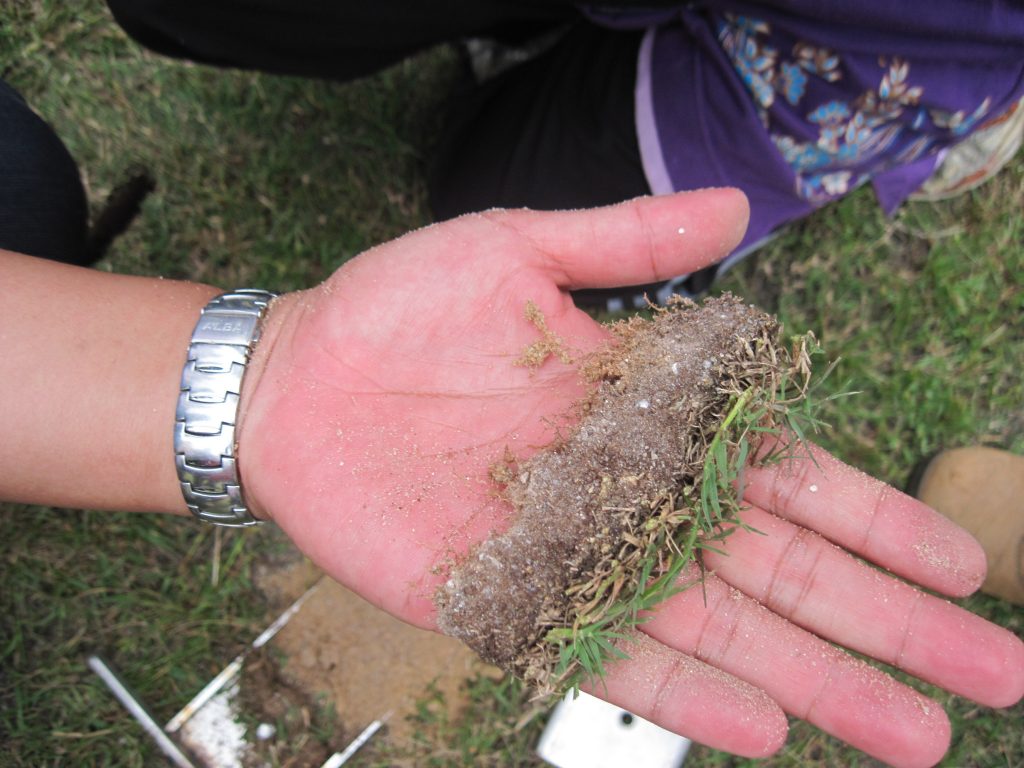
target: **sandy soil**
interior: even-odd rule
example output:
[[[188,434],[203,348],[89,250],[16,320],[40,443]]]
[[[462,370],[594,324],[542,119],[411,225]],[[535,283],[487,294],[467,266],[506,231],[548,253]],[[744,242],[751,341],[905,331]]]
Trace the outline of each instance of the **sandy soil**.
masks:
[[[378,609],[324,575],[298,555],[262,566],[256,576],[257,583],[275,610],[283,610],[315,583],[316,590],[268,646],[269,653],[261,654],[260,661],[279,665],[272,675],[263,675],[261,680],[298,690],[315,702],[321,696],[333,704],[346,742],[357,735],[366,725],[390,712],[384,737],[397,746],[405,743],[411,734],[406,717],[415,711],[415,701],[424,698],[431,682],[441,691],[453,714],[462,704],[461,683],[484,666],[470,650],[456,640],[409,626]],[[251,703],[252,690],[244,698]],[[254,674],[252,684],[261,685]],[[268,700],[274,692],[266,691]]]

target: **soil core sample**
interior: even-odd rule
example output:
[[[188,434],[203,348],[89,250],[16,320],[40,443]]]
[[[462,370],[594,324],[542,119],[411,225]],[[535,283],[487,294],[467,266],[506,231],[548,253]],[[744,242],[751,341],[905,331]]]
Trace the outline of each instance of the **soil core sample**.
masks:
[[[728,295],[698,304],[681,300],[647,320],[636,318],[611,326],[618,342],[587,360],[582,371],[595,385],[590,396],[578,406],[579,420],[572,434],[519,463],[509,457],[492,472],[516,512],[509,528],[481,543],[456,565],[435,597],[441,630],[464,641],[485,660],[524,679],[542,694],[555,694],[602,670],[602,661],[624,655],[612,647],[621,627],[637,623],[637,608],[645,609],[651,582],[663,577],[663,597],[672,593],[681,558],[698,559],[701,543],[724,536],[737,522],[727,506],[730,492],[737,510],[736,473],[757,450],[756,436],[772,428],[787,404],[786,389],[793,382],[803,395],[810,369],[804,344],[791,353],[779,346],[779,325],[773,317]],[[747,425],[740,440],[730,429],[733,423]]]

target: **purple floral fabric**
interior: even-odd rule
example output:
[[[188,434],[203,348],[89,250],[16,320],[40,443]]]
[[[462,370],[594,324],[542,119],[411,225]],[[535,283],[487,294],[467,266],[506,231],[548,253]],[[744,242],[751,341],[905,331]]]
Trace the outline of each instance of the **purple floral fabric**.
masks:
[[[1024,4],[975,0],[931,0],[927,3],[829,0],[754,3],[706,1],[667,14],[649,28],[640,51],[636,97],[637,130],[646,175],[654,193],[728,184],[742,187],[752,202],[751,226],[740,251],[782,225],[866,183],[872,183],[885,210],[891,212],[932,173],[943,150],[966,137],[976,127],[1008,110],[1024,93]]]

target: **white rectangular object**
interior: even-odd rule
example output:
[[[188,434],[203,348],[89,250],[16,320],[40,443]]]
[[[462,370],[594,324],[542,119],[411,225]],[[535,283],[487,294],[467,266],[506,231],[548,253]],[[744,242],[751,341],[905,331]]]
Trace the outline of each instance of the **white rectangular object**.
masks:
[[[238,721],[238,705],[239,683],[237,675],[206,701],[183,723],[178,732],[180,740],[200,761],[207,768],[243,768],[248,744],[246,740],[246,727]]]
[[[537,755],[558,768],[680,768],[690,748],[690,740],[666,730],[620,708],[583,692],[574,699],[571,691],[555,708],[537,746]]]

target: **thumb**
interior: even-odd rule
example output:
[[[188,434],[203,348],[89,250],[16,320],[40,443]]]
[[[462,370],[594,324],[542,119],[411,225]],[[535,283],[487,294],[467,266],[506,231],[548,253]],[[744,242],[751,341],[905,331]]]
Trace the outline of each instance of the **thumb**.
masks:
[[[539,212],[527,210],[492,211],[488,215],[515,229],[531,243],[540,266],[563,289],[600,288],[647,283],[694,271],[722,259],[742,240],[749,218],[749,206],[745,195],[736,188],[716,188],[656,197],[644,197],[607,207],[567,212]]]

